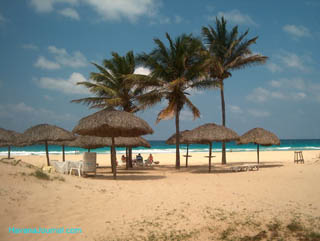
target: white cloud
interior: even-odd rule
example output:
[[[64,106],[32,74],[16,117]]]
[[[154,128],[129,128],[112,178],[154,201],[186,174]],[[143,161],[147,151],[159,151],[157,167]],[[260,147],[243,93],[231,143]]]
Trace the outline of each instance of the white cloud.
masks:
[[[34,7],[37,12],[44,13],[53,11],[53,6],[54,0],[31,0],[30,4]]]
[[[40,13],[45,13],[52,12],[54,9],[54,5],[57,3],[63,3],[71,5],[77,4],[80,1],[76,0],[31,0],[30,4],[31,4],[32,8],[33,6],[35,10]]]
[[[31,5],[37,12],[42,13],[48,13],[56,10],[55,5],[60,4],[60,5],[64,4],[64,6],[69,5],[75,6],[80,2],[85,5],[92,9],[104,20],[118,21],[126,19],[134,23],[139,17],[146,16],[151,18],[159,23],[166,23],[171,22],[169,17],[162,16],[158,15],[157,10],[161,4],[159,1],[153,0],[31,0]],[[71,11],[69,7],[57,12],[63,15],[78,20],[79,15],[74,8]]]
[[[43,77],[36,81],[38,85],[42,88],[54,90],[65,93],[66,94],[88,94],[90,93],[88,89],[88,88],[85,87],[80,85],[77,85],[77,82],[81,82],[88,81],[82,74],[75,72],[71,74],[71,76],[67,79],[55,78],[47,77]]]
[[[180,23],[184,20],[183,19],[181,16],[177,15],[176,15],[174,19],[175,21],[175,23],[179,24]]]
[[[21,47],[24,49],[34,50],[38,50],[39,49],[38,46],[37,46],[33,44],[23,44]]]
[[[54,46],[49,46],[48,48],[49,52],[53,54],[56,61],[58,63],[63,66],[71,67],[75,68],[80,67],[84,67],[88,65],[88,62],[85,56],[79,51],[72,52],[74,53],[70,55],[66,50],[62,48],[60,49]]]
[[[75,20],[80,20],[80,17],[78,13],[75,9],[69,8],[65,8],[61,10],[60,9],[59,13],[64,16],[67,17],[68,17]]]
[[[183,109],[180,113],[180,120],[185,121],[193,121],[194,119],[194,117],[191,111],[189,110]]]
[[[295,37],[310,37],[311,35],[309,29],[301,25],[297,26],[298,25],[285,25],[283,28],[284,31],[294,36]]]
[[[57,113],[51,110],[43,108],[38,108],[30,106],[23,102],[15,104],[10,104],[4,105],[0,104],[0,124],[6,123],[6,126],[10,125],[15,127],[19,126],[20,128],[23,127],[24,129],[36,124],[43,123],[48,123],[53,124],[57,122],[63,125],[66,121],[70,121],[74,122],[77,118],[69,113]],[[8,118],[11,121],[8,124]]]
[[[230,22],[234,24],[243,25],[250,25],[257,26],[257,25],[249,15],[243,14],[239,11],[239,10],[235,9],[227,12],[218,12],[218,16],[219,18],[223,17]],[[215,20],[215,17],[210,17],[210,20]]]
[[[257,88],[255,88],[252,93],[247,96],[246,98],[251,101],[256,102],[263,102],[267,101],[270,96],[270,92],[267,90],[263,88],[259,87]]]
[[[272,73],[285,71],[287,69],[294,69],[300,71],[306,72],[310,72],[313,68],[312,65],[313,67],[314,62],[310,54],[298,55],[295,53],[290,52],[282,50],[281,50],[276,54],[274,54],[272,58],[272,62],[269,62],[266,66]]]
[[[283,69],[278,65],[272,62],[268,62],[270,63],[267,63],[266,67],[273,73],[277,72],[281,72]]]
[[[233,105],[229,105],[229,108],[228,108],[231,112],[235,114],[239,114],[243,113],[243,111],[239,106]]]
[[[286,67],[293,68],[295,68],[302,71],[307,71],[308,68],[305,66],[301,58],[297,55],[293,53],[287,52],[286,52],[281,55],[278,55],[278,57]]]
[[[0,12],[0,24],[2,24],[6,22],[7,20]]]
[[[267,117],[271,115],[270,112],[266,111],[264,111],[253,109],[249,109],[248,112],[249,114],[255,117],[261,117],[259,118],[266,117]]]
[[[151,72],[149,68],[143,67],[139,67],[135,69],[134,74],[149,75]]]
[[[61,67],[60,64],[51,61],[46,59],[45,57],[41,56],[39,56],[35,64],[33,65],[36,67],[44,69],[51,70],[59,69]]]
[[[115,20],[128,19],[131,21],[136,21],[138,17],[144,16],[145,15],[150,16],[155,15],[157,4],[156,0],[116,0],[118,1],[110,0],[84,0],[82,1],[91,6],[103,19],[108,20]]]

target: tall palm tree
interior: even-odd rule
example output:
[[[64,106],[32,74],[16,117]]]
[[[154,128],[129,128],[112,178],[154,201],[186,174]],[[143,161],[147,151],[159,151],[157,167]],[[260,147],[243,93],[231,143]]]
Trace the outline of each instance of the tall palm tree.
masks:
[[[157,123],[162,120],[175,117],[176,135],[176,168],[179,169],[180,167],[179,133],[180,129],[179,125],[180,113],[184,106],[185,105],[192,111],[194,118],[198,118],[200,114],[199,110],[196,108],[188,97],[189,93],[187,91],[194,87],[200,87],[199,83],[205,74],[204,61],[202,54],[204,50],[203,46],[200,40],[189,35],[184,34],[178,37],[173,41],[167,32],[166,37],[169,43],[168,47],[158,38],[154,39],[156,47],[150,54],[142,53],[139,58],[144,65],[149,68],[151,72],[149,81],[145,79],[141,82],[143,86],[149,86],[149,91],[137,98],[141,104],[140,108],[147,108],[159,102],[164,99],[168,100],[168,105],[164,109],[160,111],[157,117]]]
[[[224,86],[224,80],[231,77],[231,71],[243,68],[255,64],[264,64],[268,57],[257,54],[253,54],[249,47],[253,44],[256,43],[257,37],[247,40],[248,30],[242,34],[238,34],[238,26],[233,27],[231,31],[228,31],[226,21],[222,16],[221,20],[216,18],[215,28],[211,26],[205,27],[202,28],[202,33],[208,52],[208,62],[210,67],[208,71],[213,83],[218,84],[220,89],[221,99],[222,121],[222,126],[226,125],[225,107]],[[222,143],[222,164],[226,164],[226,148],[225,143]]]
[[[138,111],[137,102],[137,97],[143,93],[145,89],[137,87],[132,81],[129,81],[127,75],[133,74],[137,65],[136,64],[136,59],[132,51],[130,51],[124,56],[120,56],[117,52],[112,52],[112,59],[105,59],[102,66],[95,63],[92,63],[100,72],[93,72],[89,75],[92,81],[79,82],[76,84],[86,86],[95,96],[72,100],[71,102],[87,104],[91,108],[113,108],[133,113]],[[131,157],[131,147],[128,151]]]

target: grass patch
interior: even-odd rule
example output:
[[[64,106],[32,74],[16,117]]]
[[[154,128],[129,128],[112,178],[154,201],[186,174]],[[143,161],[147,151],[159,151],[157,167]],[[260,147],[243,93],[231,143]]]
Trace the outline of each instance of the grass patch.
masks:
[[[55,176],[54,175],[53,180],[57,180],[60,181],[65,182],[65,178],[61,176]]]
[[[30,174],[30,175],[42,180],[50,180],[50,176],[42,171],[40,170],[36,170],[36,171]]]
[[[290,223],[287,225],[287,229],[288,229],[292,232],[299,232],[304,230],[304,228],[302,224],[296,219],[292,219]]]

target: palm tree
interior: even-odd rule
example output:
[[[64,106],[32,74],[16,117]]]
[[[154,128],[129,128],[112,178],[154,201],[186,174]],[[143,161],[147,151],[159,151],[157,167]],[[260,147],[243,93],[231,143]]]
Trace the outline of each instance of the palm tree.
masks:
[[[175,117],[176,135],[176,168],[179,169],[180,167],[179,133],[180,129],[179,124],[180,113],[184,106],[185,105],[193,112],[194,119],[200,117],[200,113],[188,97],[189,93],[187,91],[194,87],[201,87],[199,83],[205,74],[204,63],[204,59],[201,54],[204,50],[203,46],[200,40],[188,35],[184,34],[178,37],[173,41],[167,32],[166,37],[169,43],[168,48],[159,38],[153,39],[157,47],[149,54],[144,53],[139,56],[140,61],[147,67],[149,68],[151,72],[149,80],[144,79],[140,83],[144,86],[148,86],[149,91],[137,98],[141,104],[140,108],[147,108],[165,99],[168,101],[168,105],[158,113],[157,119],[157,123],[162,120]]]
[[[210,26],[202,28],[202,34],[204,38],[204,42],[207,48],[208,54],[208,58],[207,60],[210,67],[208,71],[213,83],[218,84],[220,89],[221,99],[222,121],[222,126],[226,125],[225,109],[224,86],[224,80],[231,77],[231,71],[243,68],[255,64],[262,64],[266,62],[267,57],[259,54],[253,54],[249,47],[257,41],[258,37],[247,40],[245,39],[248,34],[248,30],[242,34],[239,35],[238,30],[238,26],[233,27],[231,31],[227,31],[227,21],[222,17],[221,20],[216,17],[216,24],[215,28]],[[222,144],[222,164],[226,164],[226,149],[224,141]]]
[[[136,59],[132,51],[130,51],[124,56],[120,56],[117,52],[112,52],[112,59],[105,59],[102,66],[95,63],[92,63],[100,72],[93,72],[89,75],[92,81],[79,82],[76,84],[86,86],[95,96],[93,97],[89,97],[73,100],[71,102],[87,104],[91,108],[113,108],[133,113],[138,111],[137,102],[137,97],[143,93],[145,89],[134,86],[134,82],[128,80],[127,76],[134,73],[136,66]],[[131,158],[131,148],[128,148],[129,155]],[[132,167],[132,163],[128,164]]]

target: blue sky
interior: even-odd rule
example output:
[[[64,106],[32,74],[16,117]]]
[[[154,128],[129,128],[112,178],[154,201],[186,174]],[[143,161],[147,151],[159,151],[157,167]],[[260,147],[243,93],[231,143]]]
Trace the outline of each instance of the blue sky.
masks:
[[[154,46],[153,38],[157,37],[165,41],[165,32],[175,37],[183,33],[191,33],[200,36],[202,26],[212,25],[216,16],[225,16],[230,28],[238,24],[242,32],[249,28],[249,37],[260,36],[257,42],[252,48],[253,52],[268,56],[269,60],[265,65],[251,67],[233,72],[233,76],[225,81],[225,95],[227,114],[227,126],[242,134],[253,127],[263,127],[274,132],[281,138],[320,138],[320,114],[319,110],[320,98],[320,56],[318,44],[320,40],[320,1],[285,0],[279,1],[220,0],[210,1],[121,0],[24,0],[18,1],[2,0],[0,6],[0,127],[21,132],[33,125],[44,123],[54,124],[70,130],[76,125],[79,119],[95,111],[89,110],[85,105],[70,103],[70,100],[90,96],[87,90],[75,85],[76,82],[88,79],[90,72],[96,71],[91,62],[101,63],[103,59],[110,58],[111,52],[115,51],[122,55],[131,50],[137,53],[150,51]],[[191,113],[184,109],[181,115],[181,129],[190,129],[202,124],[210,122],[221,123],[220,102],[220,90],[199,91],[193,91],[191,99],[201,112],[201,118],[193,121]],[[175,131],[174,120],[165,120],[155,125],[156,114],[166,103],[161,103],[153,108],[137,114],[149,122],[155,131],[154,135],[145,137],[149,139],[166,139]]]

